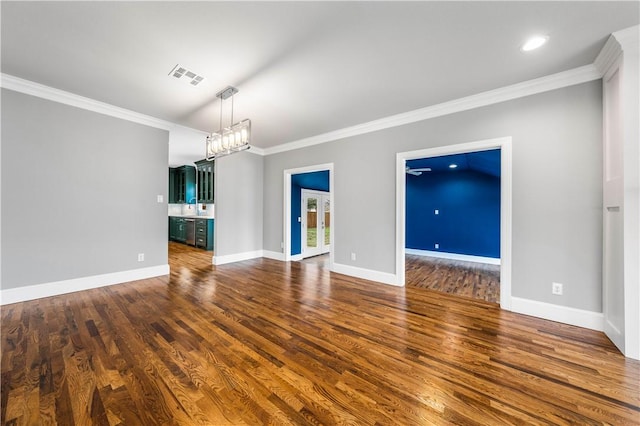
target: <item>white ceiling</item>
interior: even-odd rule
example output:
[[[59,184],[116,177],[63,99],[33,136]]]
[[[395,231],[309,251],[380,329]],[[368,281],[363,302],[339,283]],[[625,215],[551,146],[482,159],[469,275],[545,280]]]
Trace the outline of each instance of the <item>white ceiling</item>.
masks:
[[[253,145],[266,148],[566,70],[592,63],[610,33],[639,23],[639,2],[179,2],[1,2],[1,72],[204,131],[218,129],[220,104],[214,95],[229,84],[237,87],[234,122],[247,117],[253,121]],[[203,84],[193,88],[167,75],[178,62],[207,78]],[[526,54],[518,50],[524,39],[535,33],[549,34],[550,42],[542,49]],[[231,108],[225,101],[225,114]]]

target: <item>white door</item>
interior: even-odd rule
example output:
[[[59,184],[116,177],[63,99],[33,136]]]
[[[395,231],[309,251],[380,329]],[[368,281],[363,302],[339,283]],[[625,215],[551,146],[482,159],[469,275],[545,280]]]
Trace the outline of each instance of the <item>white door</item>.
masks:
[[[314,191],[302,189],[302,204],[301,208],[302,216],[302,230],[301,235],[302,239],[301,244],[303,258],[314,256],[330,252],[330,198],[328,192]]]

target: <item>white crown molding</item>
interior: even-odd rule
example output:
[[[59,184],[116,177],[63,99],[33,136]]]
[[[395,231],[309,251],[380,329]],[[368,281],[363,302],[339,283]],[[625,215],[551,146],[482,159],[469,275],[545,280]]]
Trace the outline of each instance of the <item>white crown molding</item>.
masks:
[[[1,72],[0,77],[0,87],[33,96],[72,106],[110,116],[145,125],[152,127],[170,131],[176,129],[180,129],[195,132],[202,134],[204,139],[208,133],[200,130],[184,126],[109,104],[37,83],[7,74]],[[248,152],[261,156],[265,155],[264,149],[252,145]]]
[[[403,125],[502,102],[600,79],[602,75],[593,63],[585,66],[489,91],[392,116],[314,136],[264,149],[265,155],[270,155],[311,146]]]
[[[73,279],[14,288],[0,290],[0,305],[15,303],[47,297],[55,296],[74,292],[87,290],[117,284],[166,275],[170,273],[170,266],[167,264],[150,267],[78,278]]]
[[[245,151],[247,152],[262,156],[266,155],[265,154],[265,150],[254,145],[251,145],[249,150]]]
[[[603,77],[608,71],[617,61],[622,52],[621,46],[613,35],[607,39],[607,41],[602,49],[599,53],[594,62],[594,64],[600,73]]]
[[[603,74],[600,67],[595,64],[585,66],[466,97],[399,114],[341,129],[263,149],[253,145],[249,151],[256,155],[265,156],[302,148],[399,126],[502,102],[599,79]],[[0,76],[0,87],[58,102],[130,121],[166,130],[171,130],[177,127],[203,132],[105,103],[3,73]],[[638,26],[614,33],[620,37],[633,40]],[[600,59],[601,63],[605,60],[604,56]]]
[[[176,124],[150,116],[139,113],[126,109],[61,90],[3,73],[0,76],[0,87],[33,96],[72,106],[110,116],[164,130],[170,130],[176,126]]]

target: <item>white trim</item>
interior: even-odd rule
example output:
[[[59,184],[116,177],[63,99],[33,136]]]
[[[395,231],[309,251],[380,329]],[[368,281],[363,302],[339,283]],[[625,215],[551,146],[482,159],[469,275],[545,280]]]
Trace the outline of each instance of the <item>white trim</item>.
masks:
[[[334,263],[330,270],[333,272],[358,278],[377,282],[390,285],[399,286],[404,285],[398,283],[396,275],[388,273],[367,269],[357,267],[349,265]]]
[[[511,263],[512,255],[511,251],[512,225],[511,219],[512,213],[512,137],[507,137],[496,138],[467,143],[396,153],[396,275],[398,285],[405,286],[405,255],[406,243],[405,239],[406,225],[406,214],[405,210],[406,196],[406,182],[405,169],[407,160],[487,150],[501,148],[501,200],[500,215],[501,219],[500,238],[501,268],[500,275],[500,305],[502,309],[511,310]]]
[[[496,265],[500,265],[501,262],[500,258],[495,258],[480,256],[434,251],[416,249],[406,248],[405,250],[405,254],[446,259],[480,263],[487,264]]]
[[[250,145],[250,149],[246,150],[246,152],[261,156],[264,156],[265,154],[265,150],[262,148],[258,147],[254,145]]]
[[[0,87],[26,94],[87,110],[141,124],[170,131],[176,124],[150,116],[85,97],[30,81],[6,74],[2,73],[0,76]]]
[[[368,133],[480,107],[587,82],[601,78],[602,74],[596,64],[590,64],[581,67],[465,97],[372,121],[267,148],[252,146],[249,151],[261,156],[270,155]],[[57,89],[2,73],[0,77],[0,87],[50,100],[161,129],[170,130],[178,125],[170,122]]]
[[[242,261],[247,260],[263,257],[264,255],[264,250],[255,250],[257,251],[252,251],[233,254],[220,256],[213,256],[212,263],[215,265],[220,265]]]
[[[604,323],[604,318],[602,313],[584,310],[537,301],[516,297],[512,297],[512,311],[518,313],[581,327],[599,331],[603,331]]]
[[[88,290],[121,283],[151,278],[159,276],[168,275],[170,271],[169,264],[156,266],[78,278],[9,289],[0,290],[0,305],[3,305],[65,294],[80,291]]]
[[[200,133],[205,136],[210,133],[177,124],[133,111],[61,90],[27,80],[7,74],[0,73],[0,87],[22,93],[90,111],[157,128],[170,131],[176,128],[181,128]],[[248,152],[261,156],[265,156],[265,149],[252,145]]]
[[[296,255],[292,255],[290,260],[293,261],[300,261],[304,259],[303,255],[302,254],[298,254]]]
[[[284,253],[266,250],[262,250],[262,257],[274,260],[283,261],[284,261]]]
[[[615,37],[610,36],[607,40],[604,46],[595,59],[594,64],[602,76],[605,76],[607,73],[614,65],[621,55],[622,51]]]
[[[593,63],[581,67],[485,92],[399,114],[314,136],[282,144],[264,149],[265,156],[329,142],[336,140],[399,126],[502,102],[595,80],[601,78],[601,74]]]

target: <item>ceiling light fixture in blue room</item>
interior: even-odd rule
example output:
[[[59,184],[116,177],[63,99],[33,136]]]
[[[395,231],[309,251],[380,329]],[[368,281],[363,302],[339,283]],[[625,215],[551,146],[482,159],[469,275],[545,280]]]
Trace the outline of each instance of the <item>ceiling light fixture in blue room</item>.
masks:
[[[450,169],[454,169],[458,167],[457,164],[450,164],[449,167]]]

